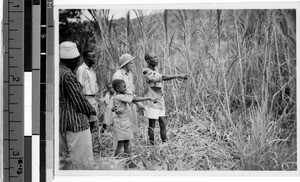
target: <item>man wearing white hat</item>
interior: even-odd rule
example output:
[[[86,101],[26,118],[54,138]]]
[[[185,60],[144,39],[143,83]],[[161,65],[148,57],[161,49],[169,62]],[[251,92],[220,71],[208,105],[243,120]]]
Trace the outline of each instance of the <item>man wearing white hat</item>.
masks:
[[[64,169],[77,170],[87,170],[96,169],[96,167],[93,159],[91,133],[89,127],[89,117],[96,114],[94,109],[85,98],[82,90],[82,86],[77,79],[74,72],[79,63],[79,56],[80,56],[75,43],[67,41],[61,43],[59,47],[60,51],[59,79],[59,151],[60,165],[59,169],[66,170]]]
[[[131,93],[131,94],[135,95],[135,89],[133,76],[132,71],[134,65],[133,61],[138,57],[133,57],[132,55],[128,54],[123,54],[119,59],[119,68],[114,75],[113,74],[112,80],[120,79],[125,81],[127,93]],[[134,136],[135,138],[138,132],[138,126],[137,113],[137,109],[136,105],[137,105],[142,108],[144,108],[142,104],[141,103],[137,103],[135,104],[131,104],[132,112],[132,125]]]

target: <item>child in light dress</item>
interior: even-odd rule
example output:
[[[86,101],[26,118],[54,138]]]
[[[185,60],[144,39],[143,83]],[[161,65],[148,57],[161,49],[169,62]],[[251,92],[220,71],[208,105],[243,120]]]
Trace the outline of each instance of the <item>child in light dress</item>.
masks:
[[[124,81],[125,80],[121,80],[117,79],[112,82],[113,87],[116,92],[116,94],[113,98],[113,104],[112,111],[115,113],[113,119],[114,135],[115,139],[117,142],[117,146],[115,151],[114,156],[118,156],[122,151],[122,149],[124,149],[124,153],[128,156],[131,152],[129,146],[129,141],[134,138],[133,137],[133,133],[131,121],[131,108],[129,105],[129,103],[149,100],[153,102],[158,102],[154,99],[149,97],[137,97],[132,94],[126,93],[126,85]]]

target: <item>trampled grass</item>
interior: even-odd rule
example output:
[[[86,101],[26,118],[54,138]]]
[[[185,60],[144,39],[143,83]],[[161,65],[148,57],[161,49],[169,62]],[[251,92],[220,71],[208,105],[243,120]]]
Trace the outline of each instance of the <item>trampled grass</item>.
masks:
[[[253,131],[256,127],[261,129],[261,126],[255,126],[259,123],[250,123],[258,121],[250,116],[246,122],[250,122],[249,128],[240,128],[236,130],[224,129],[225,127],[218,126],[204,117],[197,118],[193,117],[191,122],[184,124],[177,125],[174,118],[168,117],[168,135],[169,141],[165,143],[161,143],[158,125],[155,129],[155,133],[156,145],[152,146],[148,145],[148,121],[144,118],[140,116],[139,133],[131,148],[132,152],[130,158],[114,159],[113,154],[113,144],[112,132],[110,128],[103,134],[101,134],[101,151],[100,156],[96,160],[101,169],[108,170],[163,170],[181,171],[230,170],[297,170],[296,157],[296,148],[287,147],[295,144],[288,143],[288,138],[284,139],[280,139],[275,135],[267,135],[264,141],[261,134],[247,131]],[[126,167],[126,163],[130,159],[136,166],[130,169]],[[276,127],[271,123],[265,128],[270,131],[276,131]]]

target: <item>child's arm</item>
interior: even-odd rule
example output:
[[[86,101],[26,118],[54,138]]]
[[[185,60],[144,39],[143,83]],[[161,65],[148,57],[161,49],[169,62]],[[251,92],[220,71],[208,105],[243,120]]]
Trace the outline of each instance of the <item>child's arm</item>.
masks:
[[[137,97],[135,96],[132,101],[133,102],[139,102],[149,100],[154,102],[155,104],[157,101],[157,99],[153,99],[149,97]]]
[[[135,96],[132,94],[120,94],[116,96],[115,99],[121,101],[121,102],[130,103],[139,102],[149,100],[154,102],[155,104],[157,101],[157,99],[153,99],[149,97],[139,97]]]

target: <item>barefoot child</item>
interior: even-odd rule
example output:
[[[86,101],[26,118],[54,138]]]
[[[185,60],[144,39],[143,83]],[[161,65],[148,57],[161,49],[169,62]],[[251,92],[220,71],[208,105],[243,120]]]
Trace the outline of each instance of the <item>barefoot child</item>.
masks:
[[[163,143],[167,141],[166,121],[165,118],[165,104],[163,90],[163,81],[166,81],[178,78],[185,79],[187,79],[188,76],[186,74],[178,75],[163,75],[159,73],[157,68],[158,64],[158,59],[154,53],[149,53],[145,55],[145,59],[148,65],[148,67],[144,69],[143,70],[143,74],[146,80],[147,86],[147,91],[145,95],[151,98],[157,98],[157,103],[152,103],[147,101],[147,104],[145,105],[146,109],[144,114],[146,118],[148,118],[149,122],[148,135],[149,135],[150,145],[154,145],[155,144],[154,131],[155,125],[155,121],[158,120],[160,128],[160,133],[161,139]]]
[[[116,141],[118,141],[116,150],[115,151],[114,156],[118,156],[121,152],[121,151],[124,147],[124,152],[126,155],[130,155],[129,142],[129,140],[133,139],[133,131],[131,125],[131,116],[130,112],[131,107],[128,105],[133,102],[137,102],[149,100],[156,103],[156,99],[148,97],[136,97],[132,94],[126,93],[126,85],[124,81],[125,80],[121,80],[117,79],[113,81],[112,85],[116,93],[116,94],[113,99],[113,112],[115,112],[115,115],[113,119],[114,131],[114,136]]]

